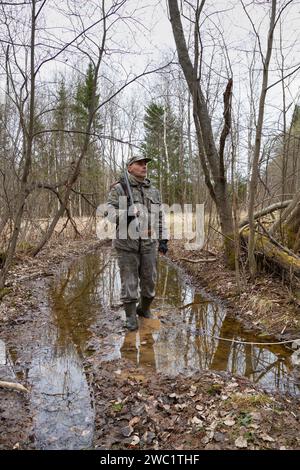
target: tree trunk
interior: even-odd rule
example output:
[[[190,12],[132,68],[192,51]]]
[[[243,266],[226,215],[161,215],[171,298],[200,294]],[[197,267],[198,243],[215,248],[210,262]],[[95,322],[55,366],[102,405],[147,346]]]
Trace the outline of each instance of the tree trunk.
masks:
[[[35,112],[35,44],[36,22],[36,0],[32,0],[31,23],[31,33],[30,56],[30,94],[28,128],[23,127],[24,145],[24,167],[21,180],[21,185],[19,195],[17,199],[17,209],[14,221],[13,233],[9,243],[4,264],[0,274],[0,289],[4,287],[5,281],[15,253],[18,239],[20,233],[25,204],[29,193],[27,185],[31,170],[32,162],[33,140]],[[24,121],[24,116],[20,116],[20,121]]]
[[[254,247],[256,256],[263,256],[267,262],[269,262],[273,267],[274,265],[281,271],[283,271],[289,275],[289,276],[294,275],[300,278],[300,258],[295,255],[293,257],[292,253],[288,253],[282,248],[276,245],[266,236],[256,232],[254,239]],[[241,236],[248,244],[249,238],[249,228],[247,227],[241,230]]]
[[[258,118],[257,123],[255,140],[255,144],[251,176],[248,213],[250,233],[249,231],[248,256],[249,268],[252,278],[254,277],[256,270],[256,266],[254,253],[255,247],[255,232],[254,209],[256,197],[259,174],[259,165],[263,123],[264,117],[265,103],[267,91],[269,68],[273,44],[273,36],[275,24],[276,6],[276,0],[272,0],[272,8],[269,28],[267,50],[266,57],[263,61],[263,76],[259,106]]]
[[[287,242],[287,246],[296,252],[299,251],[300,247],[300,204],[299,202],[297,206],[295,209],[287,219],[286,223],[283,227],[284,232],[286,235]]]
[[[300,202],[300,191],[298,191],[294,196],[287,206],[280,216],[278,220],[274,223],[269,232],[272,235],[276,233],[276,232],[285,221],[288,225],[291,220],[293,220],[294,215],[297,211],[298,206],[299,208]]]
[[[197,137],[200,159],[205,178],[205,182],[216,205],[220,220],[221,227],[221,231],[224,237],[224,245],[225,259],[228,265],[234,268],[233,222],[231,202],[228,193],[227,181],[221,156],[217,150],[213,134],[211,120],[208,111],[206,102],[201,88],[200,81],[197,76],[198,60],[197,51],[195,58],[195,65],[192,64],[188,51],[181,21],[177,0],[168,0],[171,22],[178,55],[179,62],[181,66],[191,95],[193,99],[193,113]],[[196,16],[196,23],[199,22],[200,9],[197,9]],[[194,50],[198,50],[197,43]],[[204,2],[202,2],[201,7],[203,6]]]
[[[288,200],[276,203],[275,203],[255,213],[254,214],[254,218],[255,220],[259,218],[272,213],[273,212],[286,207],[292,202],[291,200]],[[242,220],[239,225],[240,229],[241,228],[249,224],[249,218]]]
[[[53,218],[48,230],[36,248],[32,251],[32,255],[36,256],[50,239],[59,220],[63,215],[68,205],[71,192],[75,183],[77,182],[80,172],[82,162],[86,155],[89,147],[90,139],[90,134],[95,116],[96,108],[96,100],[99,71],[102,60],[106,38],[107,31],[106,26],[106,17],[104,13],[104,0],[103,2],[103,33],[101,45],[99,47],[99,56],[95,67],[92,94],[90,105],[88,112],[88,120],[84,140],[80,154],[69,176],[64,196],[60,204],[60,207]]]

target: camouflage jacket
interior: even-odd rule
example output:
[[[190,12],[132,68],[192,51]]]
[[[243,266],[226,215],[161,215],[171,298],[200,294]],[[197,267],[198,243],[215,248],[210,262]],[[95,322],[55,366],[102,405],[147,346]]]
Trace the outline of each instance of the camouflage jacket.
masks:
[[[161,205],[161,198],[159,190],[152,186],[150,180],[146,178],[142,183],[139,182],[129,174],[129,178],[134,204],[139,212],[139,217],[128,217],[128,210],[122,210],[120,206],[120,196],[128,197],[124,189],[124,184],[121,180],[113,185],[109,193],[107,202],[108,206],[112,206],[118,211],[116,237],[112,244],[116,248],[131,251],[138,251],[152,248],[158,239],[168,239],[165,221]],[[127,236],[125,240],[121,238],[119,228],[122,221],[127,228]],[[139,229],[135,229],[138,221]],[[131,205],[128,199],[128,207]],[[145,212],[147,217],[143,218]],[[129,210],[129,215],[133,213]],[[135,231],[135,235],[131,235]]]

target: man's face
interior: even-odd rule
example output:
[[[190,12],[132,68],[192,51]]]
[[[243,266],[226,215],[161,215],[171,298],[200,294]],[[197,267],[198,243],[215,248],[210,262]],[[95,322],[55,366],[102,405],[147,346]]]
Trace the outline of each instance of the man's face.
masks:
[[[135,162],[128,166],[128,172],[134,176],[136,177],[145,178],[147,175],[147,164],[146,160],[140,160],[136,162]]]

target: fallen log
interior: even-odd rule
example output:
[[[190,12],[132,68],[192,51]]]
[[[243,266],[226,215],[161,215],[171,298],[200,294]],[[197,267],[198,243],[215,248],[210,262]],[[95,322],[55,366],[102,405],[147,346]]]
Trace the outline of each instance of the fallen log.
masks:
[[[255,213],[254,214],[254,218],[255,220],[259,219],[259,218],[272,213],[280,209],[286,208],[292,201],[293,200],[286,200],[281,202],[275,203]],[[249,224],[249,218],[245,219],[239,223],[239,228],[241,228]]]
[[[29,393],[29,390],[27,389],[22,385],[18,383],[2,381],[0,381],[0,387],[12,390],[16,390],[16,391]]]
[[[217,258],[204,258],[193,260],[195,259],[183,258],[178,258],[178,260],[181,260],[187,262],[194,263],[211,262],[217,261]]]
[[[290,274],[294,274],[295,276],[300,277],[300,258],[290,252],[289,253],[283,248],[279,246],[274,244],[267,236],[260,233],[256,232],[255,237],[255,250],[256,254],[264,256],[267,260],[273,263],[281,269]],[[241,237],[247,244],[249,237],[249,227],[244,227],[240,232]]]
[[[276,232],[283,223],[293,214],[296,209],[297,211],[297,206],[299,206],[300,202],[300,191],[298,191],[294,196],[290,203],[283,212],[280,217],[273,225],[269,231],[272,235]]]

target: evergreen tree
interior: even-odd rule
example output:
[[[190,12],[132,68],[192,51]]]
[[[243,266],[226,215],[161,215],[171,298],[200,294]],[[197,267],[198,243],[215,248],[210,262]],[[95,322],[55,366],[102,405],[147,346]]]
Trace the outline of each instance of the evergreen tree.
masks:
[[[188,179],[187,170],[187,161],[180,156],[180,146],[182,147],[180,140],[180,128],[176,118],[169,107],[165,107],[153,102],[146,108],[144,119],[145,136],[143,146],[144,155],[152,158],[151,169],[151,177],[161,192],[164,201],[171,204],[176,203],[183,203],[183,182],[185,178]]]
[[[74,108],[76,119],[76,127],[82,130],[86,126],[88,119],[89,110],[91,106],[91,102],[92,98],[94,82],[94,69],[92,63],[89,63],[85,78],[84,80],[78,83],[75,95],[75,101]],[[94,123],[93,127],[95,131],[99,124],[96,114],[94,118]],[[99,100],[99,95],[96,95],[96,107],[98,106]]]
[[[78,203],[76,207],[79,216],[84,215],[91,215],[94,210],[86,199],[90,200],[96,207],[97,203],[97,194],[101,185],[101,180],[103,172],[103,163],[101,159],[100,152],[95,139],[92,139],[85,159],[82,164],[80,177],[78,179],[76,190],[87,197],[82,198],[81,194],[77,196]],[[89,62],[85,78],[77,84],[75,92],[75,98],[73,108],[73,127],[75,131],[79,131],[84,133],[89,119],[89,111],[91,107],[91,102],[93,94],[94,78],[94,66]],[[76,145],[74,150],[76,153],[80,152],[84,138],[84,134],[79,133],[74,135],[73,141]],[[96,113],[93,118],[93,122],[91,130],[94,134],[99,134],[101,129],[99,113]],[[98,105],[100,96],[96,93],[96,108]]]
[[[163,162],[162,160],[164,152],[163,129],[163,118],[164,112],[163,107],[152,102],[146,109],[144,118],[145,140],[142,146],[144,155],[152,159],[151,166],[151,175],[154,182],[161,190],[162,188],[162,182]]]

